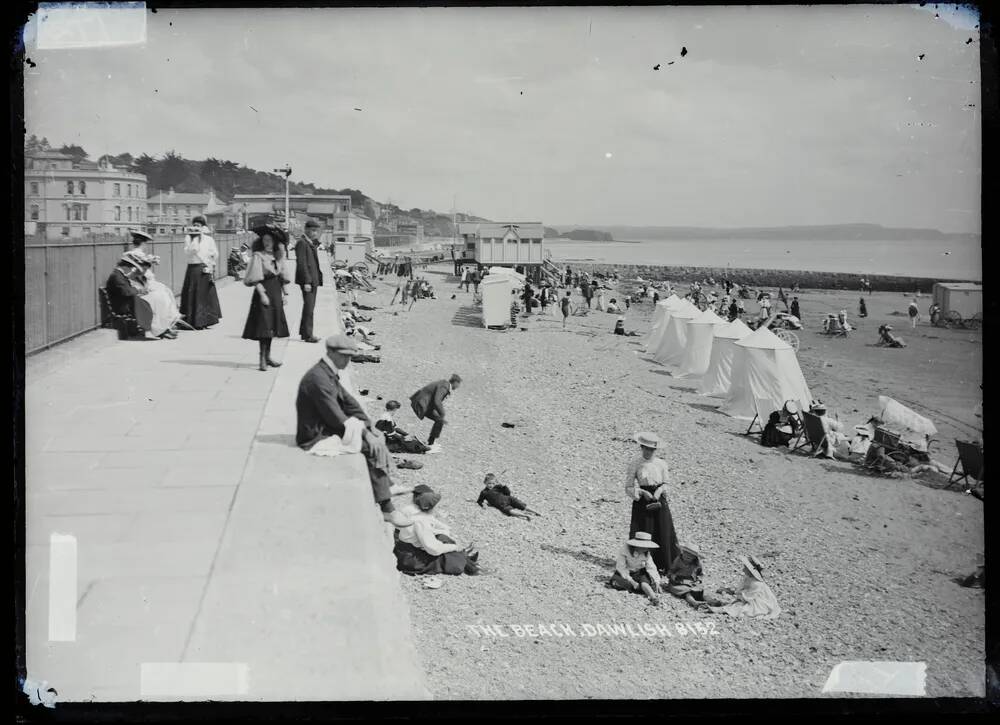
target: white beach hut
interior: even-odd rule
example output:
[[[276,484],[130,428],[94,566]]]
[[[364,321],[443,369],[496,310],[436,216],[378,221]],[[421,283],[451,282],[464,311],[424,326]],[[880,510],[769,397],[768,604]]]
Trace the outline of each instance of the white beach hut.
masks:
[[[749,335],[751,331],[747,325],[737,318],[728,324],[714,330],[708,367],[703,375],[698,392],[703,395],[716,396],[725,396],[730,387],[732,363],[735,352],[735,342]]]
[[[695,318],[688,321],[686,328],[687,339],[684,353],[678,364],[678,369],[674,372],[674,376],[679,378],[700,377],[707,371],[709,365],[715,331],[729,324],[710,309],[707,309]]]
[[[655,305],[651,328],[646,340],[646,352],[651,353],[655,352],[661,340],[669,315],[669,311],[681,302],[682,299],[673,294]]]
[[[761,327],[735,343],[736,352],[733,358],[731,384],[724,402],[720,407],[721,411],[735,418],[752,419],[758,412],[766,417],[770,412],[781,409],[785,401],[792,400],[797,402],[801,409],[808,409],[812,398],[800,368],[793,348],[765,327]]]
[[[659,345],[653,353],[653,358],[662,365],[675,365],[682,359],[687,342],[686,330],[688,321],[700,316],[701,312],[694,304],[682,300],[676,308],[671,310]]]
[[[510,324],[511,293],[513,288],[513,282],[509,276],[502,274],[490,274],[483,279],[480,285],[482,300],[482,318],[484,327],[504,327]]]

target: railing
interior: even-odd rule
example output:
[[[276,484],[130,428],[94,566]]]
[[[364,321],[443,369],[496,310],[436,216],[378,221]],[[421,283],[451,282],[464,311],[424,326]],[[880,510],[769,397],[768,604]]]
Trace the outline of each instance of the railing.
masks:
[[[99,327],[102,323],[98,287],[103,286],[124,252],[131,247],[130,240],[34,243],[32,239],[27,239],[25,247],[25,354],[29,355]],[[160,256],[161,260],[154,270],[157,280],[168,286],[176,295],[180,294],[187,266],[183,236],[159,239],[146,245],[147,252]],[[217,280],[227,276],[227,258],[232,248],[240,246],[237,236],[229,232],[212,235],[218,245],[219,255],[215,276]]]

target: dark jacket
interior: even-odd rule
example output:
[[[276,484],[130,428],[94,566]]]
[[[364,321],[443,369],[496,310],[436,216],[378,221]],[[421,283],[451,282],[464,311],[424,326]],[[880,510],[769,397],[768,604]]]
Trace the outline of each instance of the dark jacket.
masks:
[[[306,372],[300,383],[296,400],[297,423],[296,442],[299,447],[309,449],[320,440],[335,435],[342,436],[344,432],[344,424],[349,417],[360,418],[370,430],[371,422],[361,406],[357,402],[341,385],[337,376],[322,359]]]
[[[323,278],[316,248],[307,237],[302,237],[295,247],[296,263],[295,284],[300,285],[311,285],[315,287],[322,286]]]
[[[121,270],[116,268],[109,277],[105,286],[112,311],[120,315],[134,315],[134,299],[140,293],[134,288]]]
[[[422,420],[428,412],[437,411],[442,417],[444,414],[443,401],[451,392],[450,382],[446,380],[440,380],[424,387],[411,396],[411,406],[418,418]]]
[[[526,504],[512,495],[510,489],[504,485],[497,485],[491,488],[483,488],[476,503],[481,506],[484,501],[489,505],[506,513],[514,509],[523,510],[526,508]]]

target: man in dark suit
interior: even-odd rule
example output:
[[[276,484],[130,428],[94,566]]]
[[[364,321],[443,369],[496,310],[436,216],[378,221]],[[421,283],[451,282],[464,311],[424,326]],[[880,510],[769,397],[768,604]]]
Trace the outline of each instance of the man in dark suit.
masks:
[[[412,520],[395,510],[391,500],[390,455],[384,440],[356,400],[345,390],[339,379],[339,372],[345,368],[358,349],[354,341],[345,335],[335,335],[326,339],[326,355],[304,375],[300,383],[296,400],[297,422],[296,443],[301,449],[310,450],[321,441],[335,435],[343,438],[348,426],[357,427],[358,423],[350,423],[351,418],[363,423],[361,453],[365,458],[375,501],[379,504],[385,520],[397,527],[412,526]]]
[[[458,389],[461,383],[460,375],[454,374],[447,380],[442,380],[428,384],[411,396],[411,407],[419,420],[430,418],[434,423],[428,439],[428,445],[433,446],[442,433],[445,422],[445,412],[443,406],[444,399],[453,391]]]
[[[320,341],[313,333],[313,318],[317,292],[317,288],[323,284],[323,277],[319,262],[317,250],[320,233],[320,223],[310,219],[305,225],[305,236],[299,240],[295,247],[296,259],[296,271],[295,282],[301,287],[303,298],[303,306],[299,334],[304,341],[314,343]]]

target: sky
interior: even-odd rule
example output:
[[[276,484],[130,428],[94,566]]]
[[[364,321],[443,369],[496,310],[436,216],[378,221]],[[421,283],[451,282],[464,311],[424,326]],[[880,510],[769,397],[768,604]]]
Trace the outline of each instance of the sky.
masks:
[[[332,188],[356,187],[378,200],[447,213],[455,209],[496,220],[541,221],[547,224],[733,227],[857,223],[980,233],[981,122],[978,20],[973,11],[951,6],[855,6],[542,8],[196,9],[145,11],[145,40],[127,45],[51,49],[52,12],[39,37],[37,15],[26,28],[25,109],[26,133],[83,146],[95,158],[104,153],[161,154],[172,148],[187,158],[230,159],[264,171],[291,164],[293,179]],[[115,32],[106,12],[99,24],[73,23],[74,32]]]

